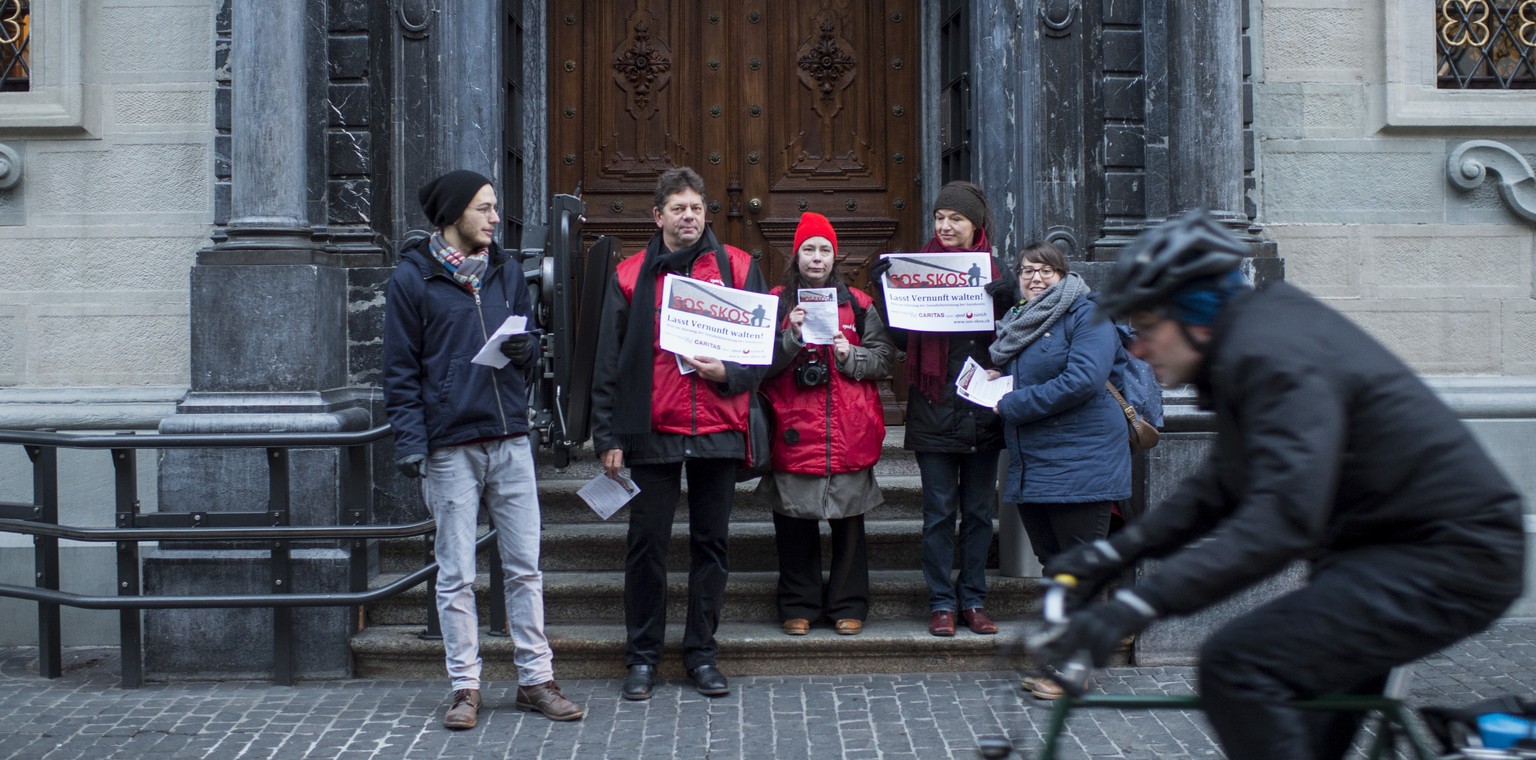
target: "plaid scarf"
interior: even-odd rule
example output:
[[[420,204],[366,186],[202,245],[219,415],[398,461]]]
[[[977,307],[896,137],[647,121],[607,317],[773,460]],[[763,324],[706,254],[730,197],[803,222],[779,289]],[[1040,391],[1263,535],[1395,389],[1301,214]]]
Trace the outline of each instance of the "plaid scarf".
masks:
[[[443,265],[460,285],[473,294],[477,294],[481,284],[481,278],[488,268],[489,258],[488,248],[482,248],[466,256],[445,241],[441,232],[432,234],[429,244],[430,251],[434,258]]]

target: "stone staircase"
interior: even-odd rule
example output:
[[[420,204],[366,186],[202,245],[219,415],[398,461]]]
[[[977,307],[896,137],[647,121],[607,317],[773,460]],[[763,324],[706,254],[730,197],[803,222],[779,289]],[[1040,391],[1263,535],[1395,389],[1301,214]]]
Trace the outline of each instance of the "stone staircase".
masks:
[[[871,611],[862,635],[838,637],[827,624],[817,624],[808,636],[790,637],[781,633],[774,601],[777,567],[770,507],[754,493],[756,482],[739,485],[731,524],[731,572],[719,635],[721,668],[729,675],[755,675],[994,670],[1018,665],[1023,619],[1037,619],[1038,590],[1035,580],[997,575],[996,542],[990,559],[988,608],[1004,630],[997,636],[974,635],[962,626],[954,638],[939,638],[927,634],[927,591],[919,569],[921,519],[920,484],[913,455],[901,448],[902,428],[890,428],[877,475],[887,502],[866,518],[871,576]],[[600,471],[590,452],[560,472],[542,463],[539,472],[544,528],[541,552],[545,583],[546,628],[556,654],[556,671],[561,678],[615,678],[624,674],[623,571],[627,509],[604,523],[576,495],[576,490]],[[351,639],[355,671],[360,677],[435,678],[443,675],[441,642],[422,639],[431,594],[424,585],[368,609],[365,627]],[[682,677],[679,659],[688,557],[686,492],[674,526],[669,557],[668,652],[661,669],[663,677]],[[377,585],[383,585],[420,566],[424,555],[422,540],[381,542]],[[488,636],[482,626],[481,643],[487,678],[515,678],[510,639]],[[476,589],[483,627],[488,608],[487,552],[482,552]]]

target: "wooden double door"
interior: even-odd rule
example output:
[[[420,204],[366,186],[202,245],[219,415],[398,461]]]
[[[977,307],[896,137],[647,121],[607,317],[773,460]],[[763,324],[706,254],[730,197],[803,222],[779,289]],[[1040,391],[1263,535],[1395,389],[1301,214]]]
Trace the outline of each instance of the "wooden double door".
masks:
[[[710,222],[719,240],[753,252],[770,283],[779,280],[789,259],[795,226],[802,211],[815,211],[830,217],[839,236],[840,266],[852,282],[863,284],[863,269],[880,252],[917,249],[930,233],[921,207],[919,123],[920,23],[916,0],[798,2],[794,0],[709,0],[685,2],[554,0],[548,17],[551,28],[550,175],[554,192],[571,192],[579,185],[587,207],[586,232],[619,237],[627,255],[641,249],[654,232],[653,195],[657,175],[672,166],[691,165],[705,179]]]

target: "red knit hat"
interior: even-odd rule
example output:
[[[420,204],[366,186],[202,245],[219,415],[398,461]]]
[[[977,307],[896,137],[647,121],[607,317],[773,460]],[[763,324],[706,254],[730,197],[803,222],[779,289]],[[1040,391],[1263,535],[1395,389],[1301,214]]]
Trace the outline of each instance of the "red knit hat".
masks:
[[[804,212],[796,228],[792,253],[796,253],[807,239],[815,237],[824,237],[830,241],[835,256],[837,252],[838,244],[836,234],[829,220],[823,215],[813,212]]]

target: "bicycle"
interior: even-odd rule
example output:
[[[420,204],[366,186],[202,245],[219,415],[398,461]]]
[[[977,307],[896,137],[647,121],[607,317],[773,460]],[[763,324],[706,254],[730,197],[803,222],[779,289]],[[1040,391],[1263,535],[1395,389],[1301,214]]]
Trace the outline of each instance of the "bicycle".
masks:
[[[1500,750],[1490,750],[1498,754],[1484,754],[1485,750],[1472,750],[1479,754],[1467,754],[1465,749],[1449,755],[1436,754],[1418,733],[1404,699],[1407,695],[1411,672],[1406,666],[1393,670],[1381,695],[1338,695],[1294,702],[1294,706],[1302,709],[1335,711],[1344,710],[1369,712],[1375,736],[1367,748],[1367,758],[1378,760],[1394,756],[1402,742],[1413,760],[1428,760],[1536,758],[1536,754],[1507,754]],[[1036,760],[1055,760],[1058,741],[1073,710],[1097,708],[1203,710],[1200,696],[1090,695],[1084,693],[1091,664],[1083,651],[1058,667],[1040,668],[1038,674],[1057,681],[1067,693],[1053,704]],[[1066,598],[1077,582],[1070,575],[1044,581],[1047,587],[1043,602],[1044,627],[1039,634],[1028,638],[1027,646],[1033,655],[1063,633],[1067,623]],[[1015,746],[1004,737],[985,737],[978,741],[978,754],[987,760],[1003,760],[1012,756]]]

